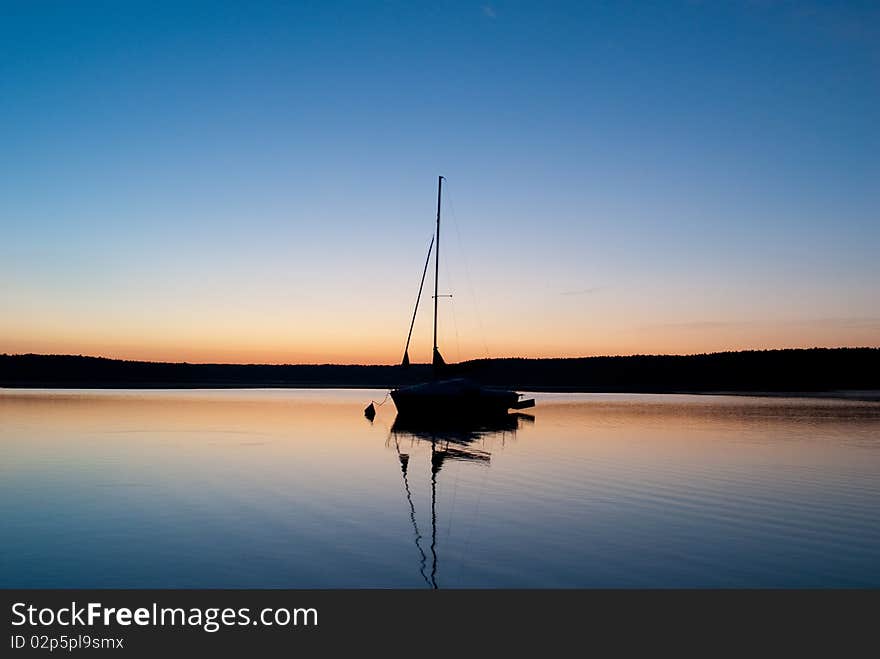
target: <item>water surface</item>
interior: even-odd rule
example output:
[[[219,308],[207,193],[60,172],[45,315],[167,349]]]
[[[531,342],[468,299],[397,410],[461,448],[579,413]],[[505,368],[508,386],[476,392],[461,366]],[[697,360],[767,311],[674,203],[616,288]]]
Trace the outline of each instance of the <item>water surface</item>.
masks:
[[[490,429],[426,429],[395,426],[393,403],[387,401],[371,424],[361,413],[367,402],[384,398],[384,390],[204,390],[144,391],[0,390],[0,587],[777,587],[880,586],[880,403],[833,400],[664,395],[538,394],[533,414]]]

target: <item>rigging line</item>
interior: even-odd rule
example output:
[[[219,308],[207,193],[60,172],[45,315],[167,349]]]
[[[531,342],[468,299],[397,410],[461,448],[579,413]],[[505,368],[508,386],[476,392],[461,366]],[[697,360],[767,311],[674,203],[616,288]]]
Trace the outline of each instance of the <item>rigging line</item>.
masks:
[[[411,322],[404,353],[404,365],[407,365],[409,360],[408,351],[416,319],[419,304],[427,271],[430,261],[431,254],[433,249],[435,237],[432,232],[428,251],[416,301]]]
[[[386,395],[381,402],[375,402],[377,401],[371,399],[371,403],[373,403],[376,407],[384,405],[390,397],[390,393],[386,393]]]
[[[472,283],[467,256],[463,245],[455,211],[452,197],[447,181],[447,190],[446,195],[448,204],[452,217],[458,243],[464,265],[466,280],[471,296],[471,300],[474,305],[480,330],[480,338],[484,348],[485,356],[490,358],[490,352],[485,337],[486,335],[479,303]]]
[[[457,361],[461,361],[461,353],[459,332],[457,322],[457,318],[455,310],[455,299],[451,294],[449,297],[450,305],[450,309],[453,321],[453,325],[456,341]],[[444,268],[446,275],[448,281],[453,284],[450,288],[454,291],[456,288],[453,283],[451,275],[449,270],[448,263],[444,262]]]

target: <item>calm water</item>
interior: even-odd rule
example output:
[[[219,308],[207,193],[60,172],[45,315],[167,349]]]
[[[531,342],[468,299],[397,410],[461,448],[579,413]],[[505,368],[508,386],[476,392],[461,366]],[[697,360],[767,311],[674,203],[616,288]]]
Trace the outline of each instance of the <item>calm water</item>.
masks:
[[[538,395],[533,418],[514,419],[506,428],[434,433],[395,427],[393,403],[385,404],[372,424],[363,417],[362,408],[384,390],[84,391],[1,390],[0,395],[0,587],[616,587],[880,586],[880,404],[827,400],[635,395]]]

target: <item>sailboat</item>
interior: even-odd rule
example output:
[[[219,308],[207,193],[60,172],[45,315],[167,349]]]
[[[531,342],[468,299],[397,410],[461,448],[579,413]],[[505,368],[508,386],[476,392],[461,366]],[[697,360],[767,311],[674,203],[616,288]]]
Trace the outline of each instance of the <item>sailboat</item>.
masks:
[[[443,378],[444,373],[448,373],[448,368],[438,348],[438,337],[439,263],[442,189],[444,177],[438,176],[438,187],[436,229],[425,264],[402,362],[403,367],[410,364],[408,352],[425,278],[430,261],[432,247],[434,258],[434,304],[432,366],[433,377],[427,382],[394,389],[389,393],[400,417],[418,420],[455,419],[481,419],[506,415],[510,409],[522,409],[534,406],[534,399],[524,399],[523,394],[507,389],[487,387],[466,378]]]

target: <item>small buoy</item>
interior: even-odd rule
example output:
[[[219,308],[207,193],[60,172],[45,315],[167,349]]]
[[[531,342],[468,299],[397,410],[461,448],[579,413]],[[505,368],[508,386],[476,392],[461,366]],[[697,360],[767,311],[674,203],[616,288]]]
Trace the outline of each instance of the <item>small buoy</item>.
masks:
[[[373,420],[376,414],[375,407],[372,402],[365,408],[364,413],[365,417],[371,421]]]

